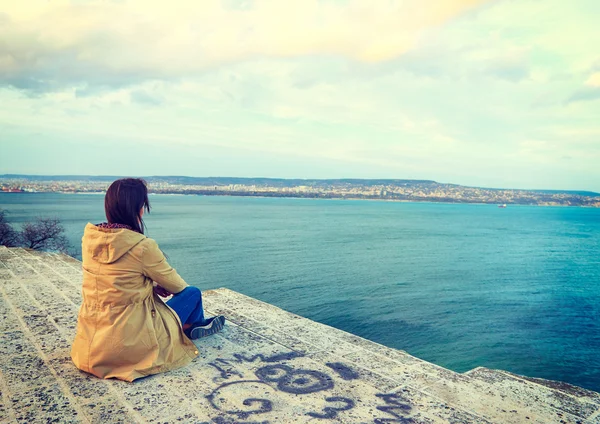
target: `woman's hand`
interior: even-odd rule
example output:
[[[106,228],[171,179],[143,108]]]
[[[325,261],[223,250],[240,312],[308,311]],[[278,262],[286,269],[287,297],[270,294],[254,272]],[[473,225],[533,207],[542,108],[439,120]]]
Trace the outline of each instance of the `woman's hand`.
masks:
[[[153,289],[154,293],[162,297],[167,297],[171,296],[172,293],[171,293],[159,285],[157,285],[153,287]]]

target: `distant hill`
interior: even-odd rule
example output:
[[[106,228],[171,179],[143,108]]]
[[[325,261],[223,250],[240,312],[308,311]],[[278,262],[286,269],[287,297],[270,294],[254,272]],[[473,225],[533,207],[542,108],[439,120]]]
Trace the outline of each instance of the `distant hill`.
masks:
[[[564,194],[581,196],[596,197],[600,197],[600,193],[589,191],[567,190],[558,190],[536,189],[523,189],[501,188],[475,187],[468,186],[456,186],[459,187],[468,187],[486,190],[493,190],[497,191],[510,190],[525,192],[551,195],[554,194]]]
[[[39,175],[17,174],[2,174],[0,178],[13,179],[26,179],[32,181],[112,181],[123,177],[117,176],[101,176],[79,175]]]
[[[377,186],[382,185],[406,185],[429,184],[438,184],[434,181],[428,180],[388,179],[294,179],[251,177],[196,177],[174,176],[153,176],[144,178],[148,181],[162,181],[174,184],[222,185],[249,185],[279,187],[295,187],[304,185],[317,187],[321,186],[336,185],[342,186],[347,185]]]
[[[567,194],[583,196],[594,197],[600,197],[600,193],[593,192],[589,191],[584,191],[562,190],[527,190],[529,191],[547,194]]]
[[[281,187],[293,187],[301,185],[345,185],[343,184],[368,186],[387,185],[428,184],[437,184],[435,181],[429,180],[391,179],[294,179],[251,177],[200,177],[178,176],[147,176],[142,178],[149,182],[158,181],[174,184],[193,185],[191,184],[204,185],[225,185],[236,184]],[[78,175],[54,175],[50,176],[42,175],[12,174],[3,174],[0,178],[13,179],[26,179],[32,181],[110,181],[125,177],[122,176],[100,176]]]
[[[428,187],[452,187],[471,188],[497,191],[506,190],[512,190],[522,192],[537,193],[544,195],[564,194],[576,196],[600,197],[600,193],[588,191],[564,190],[542,190],[472,187],[453,184],[441,183],[431,180],[395,179],[293,179],[254,177],[201,177],[179,176],[148,176],[143,178],[150,183],[161,182],[178,185],[230,186],[235,185],[284,188],[288,187],[309,186],[320,188],[332,186],[360,186],[364,187],[383,186],[402,186],[409,187],[413,186]],[[31,181],[77,181],[100,182],[111,182],[124,176],[63,175],[2,174],[0,179],[23,179]]]

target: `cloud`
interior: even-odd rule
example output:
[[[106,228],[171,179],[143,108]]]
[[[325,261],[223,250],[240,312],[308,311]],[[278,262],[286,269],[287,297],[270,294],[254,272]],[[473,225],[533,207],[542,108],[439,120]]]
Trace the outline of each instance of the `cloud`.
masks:
[[[251,2],[206,0],[194,2],[179,0],[168,2],[150,2],[143,0],[73,2],[66,0],[34,0],[26,2],[0,0],[0,9],[4,11],[0,23],[0,83],[24,89],[52,89],[58,85],[75,85],[79,83],[120,85],[142,80],[184,77],[198,73],[215,66],[262,57],[295,57],[309,55],[336,55],[363,62],[380,62],[398,57],[413,47],[423,31],[439,26],[472,8],[489,0],[434,0],[425,2],[418,0],[386,2],[374,7],[370,0],[355,0],[344,2],[309,0],[294,1],[258,0]]]
[[[580,102],[594,101],[595,100],[600,99],[600,72],[595,72],[585,81],[584,86],[578,90],[574,93],[567,99],[566,104],[570,104]]]
[[[0,141],[17,145],[28,142],[60,146],[85,140],[90,146],[124,142],[143,152],[150,169],[162,169],[165,159],[174,164],[172,153],[164,154],[166,143],[182,152],[176,164],[189,173],[292,175],[310,177],[320,175],[421,177],[477,185],[567,186],[592,188],[587,181],[599,181],[598,106],[598,52],[600,32],[591,9],[600,7],[596,0],[581,0],[581,8],[570,7],[561,0],[493,1],[471,10],[466,3],[452,2],[452,13],[433,19],[443,1],[421,2],[406,0],[402,3],[335,0],[275,2],[238,0],[171,2],[168,9],[157,2],[54,0],[38,3],[0,0],[0,49],[0,102],[4,107],[0,117]],[[23,144],[19,166],[28,166],[31,144]],[[369,46],[380,46],[385,55],[369,55]],[[73,158],[67,157],[61,167],[72,169]],[[323,173],[314,170],[314,163],[323,164]],[[574,107],[563,107],[570,97]]]
[[[503,58],[488,66],[485,73],[491,76],[511,82],[519,82],[528,78],[530,74],[530,69],[524,57],[509,57],[507,58]]]
[[[138,89],[134,90],[130,93],[130,97],[132,101],[143,105],[156,106],[162,105],[164,102],[164,98],[146,90]]]
[[[567,99],[566,103],[569,104],[580,102],[592,101],[600,99],[600,87],[586,87],[579,90],[574,93]]]
[[[600,88],[600,72],[596,72],[589,77],[585,84],[586,85],[590,87],[593,87]]]

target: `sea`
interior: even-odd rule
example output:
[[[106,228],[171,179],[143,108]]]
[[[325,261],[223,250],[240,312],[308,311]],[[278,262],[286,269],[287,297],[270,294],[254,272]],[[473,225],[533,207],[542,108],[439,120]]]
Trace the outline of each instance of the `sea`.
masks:
[[[151,212],[144,215],[148,236],[156,240],[180,275],[189,283],[203,290],[226,287],[306,317],[397,349],[461,373],[480,366],[531,376],[563,381],[600,392],[600,208],[513,206],[499,208],[495,205],[201,196],[151,194]],[[103,194],[1,193],[0,206],[15,226],[38,217],[57,217],[62,221],[71,244],[79,250],[85,224],[105,222]]]

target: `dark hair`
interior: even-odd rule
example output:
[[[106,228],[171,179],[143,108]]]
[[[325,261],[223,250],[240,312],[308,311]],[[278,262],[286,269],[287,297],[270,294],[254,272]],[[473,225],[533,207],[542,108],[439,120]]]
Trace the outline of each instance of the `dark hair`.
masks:
[[[111,184],[106,192],[105,199],[105,211],[108,223],[114,223],[128,225],[139,233],[144,234],[145,225],[140,215],[141,208],[143,207],[150,213],[150,206],[146,181],[138,178],[124,178],[115,181]]]

